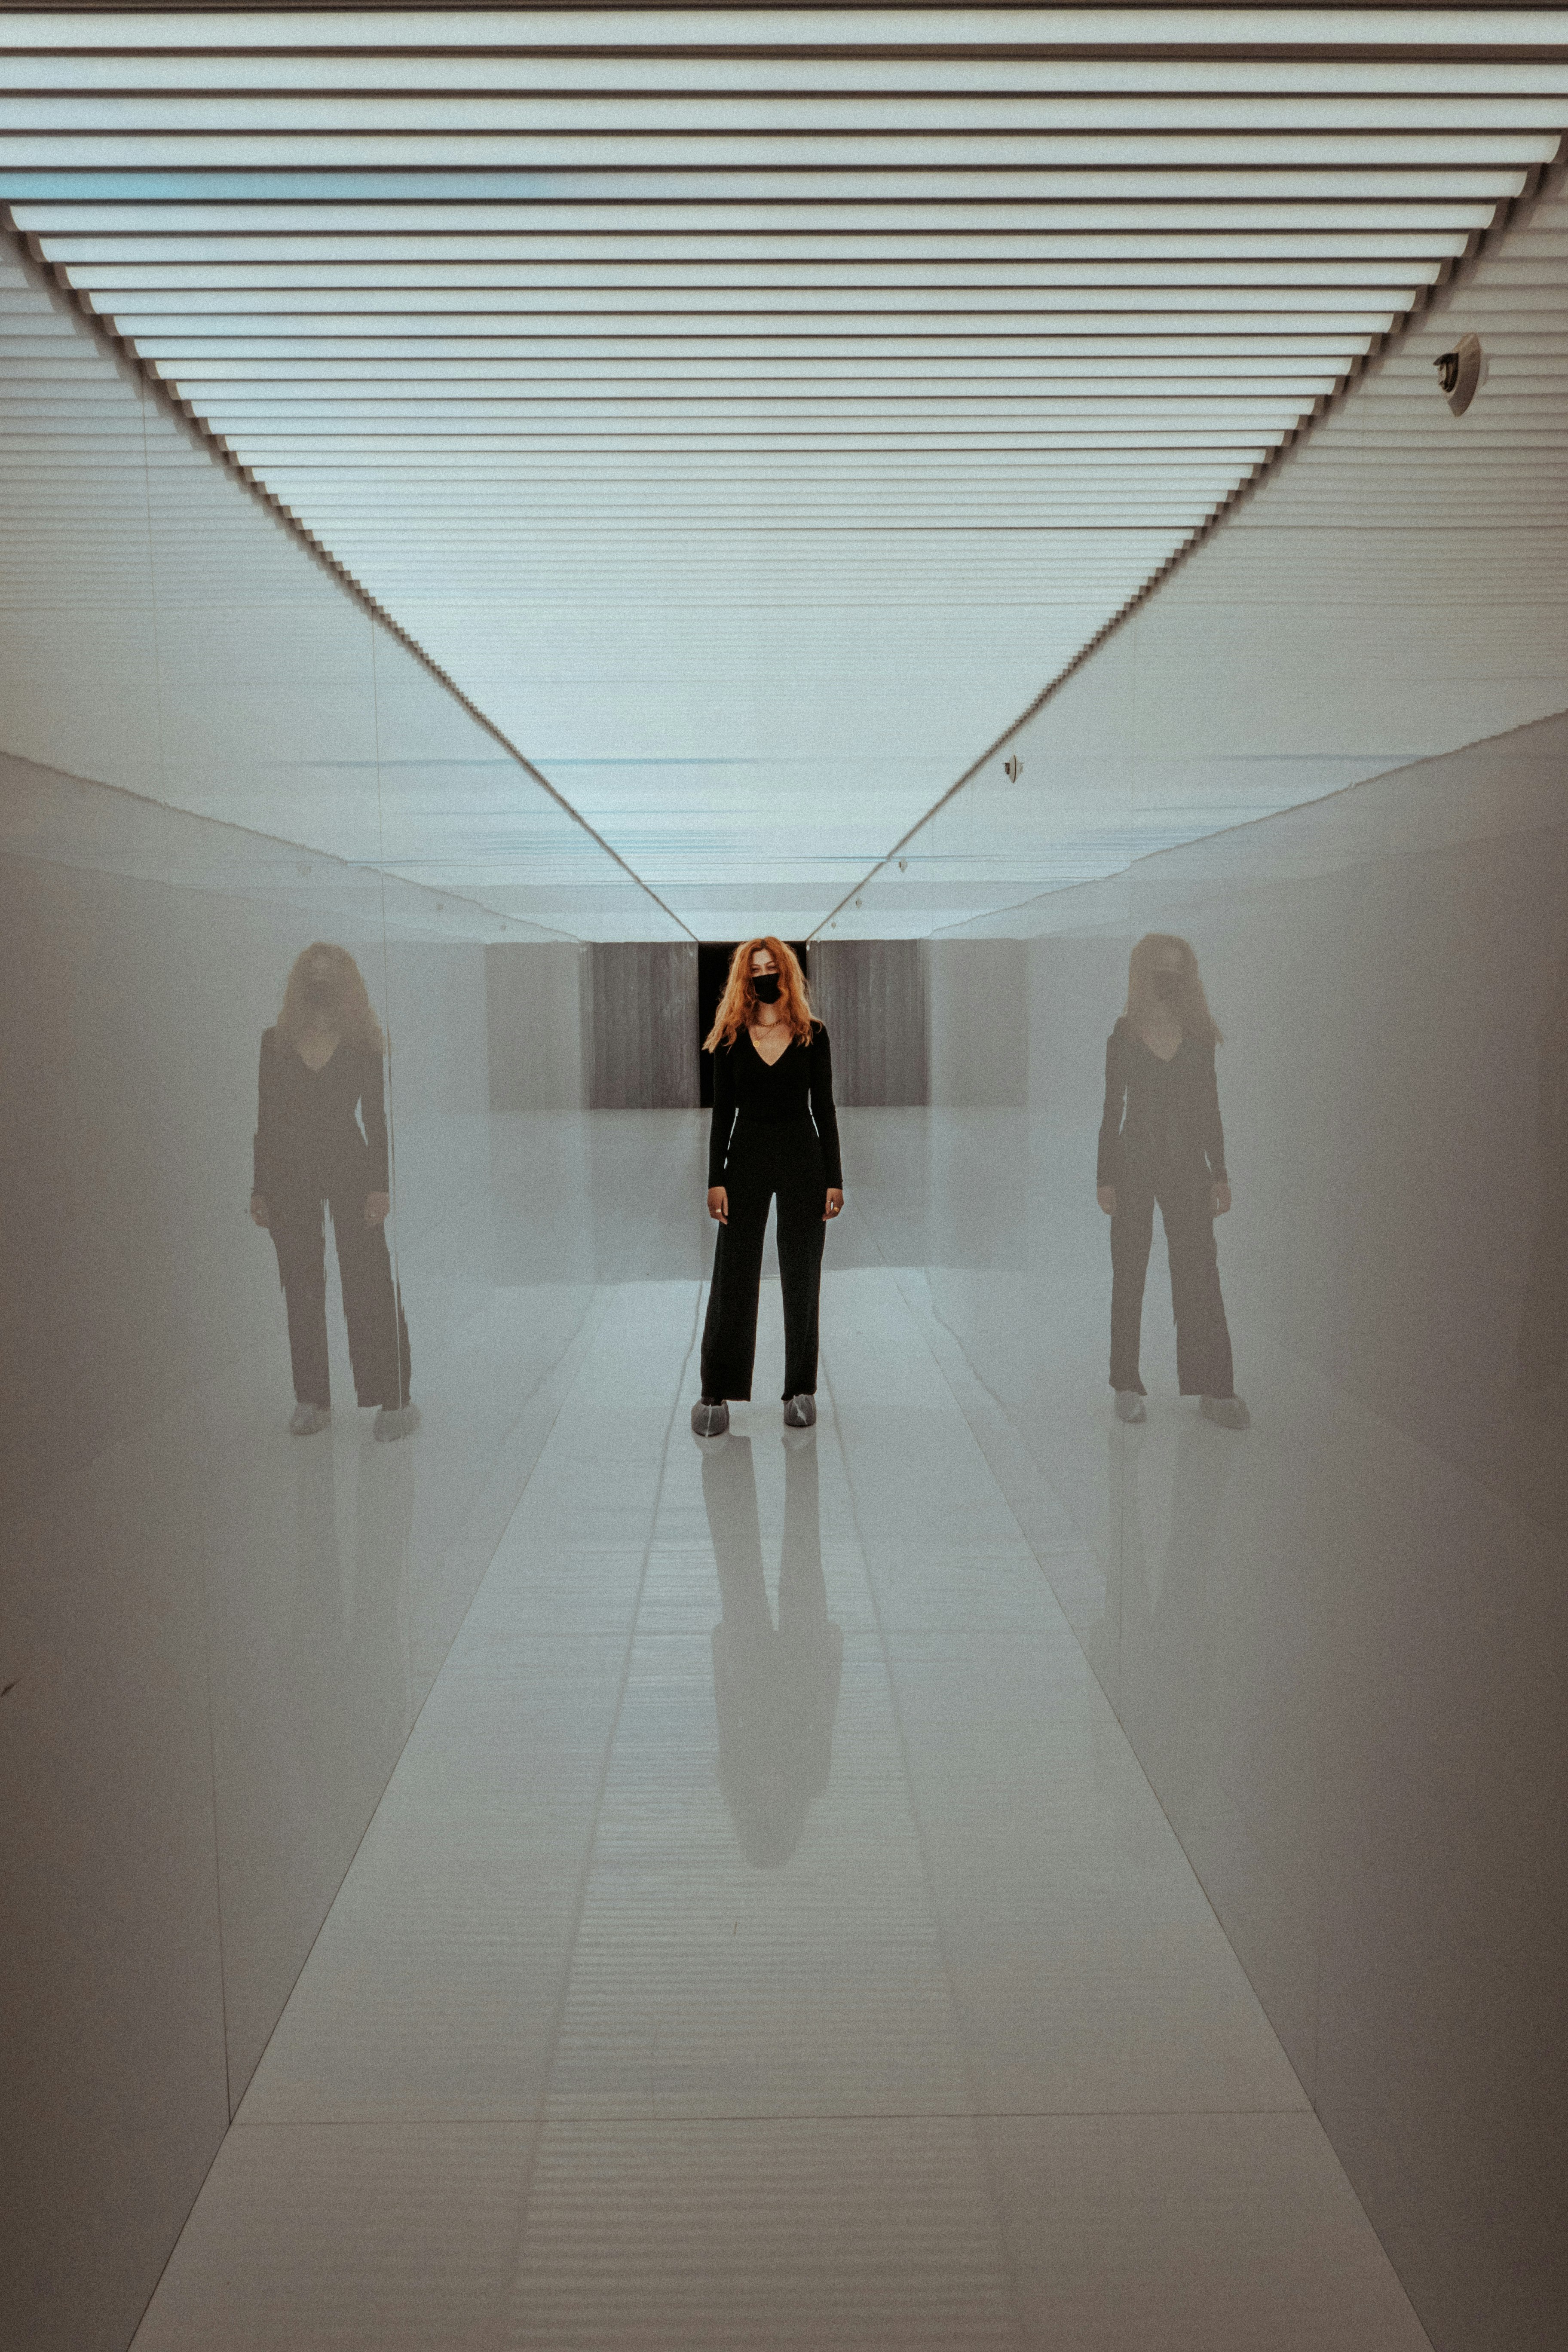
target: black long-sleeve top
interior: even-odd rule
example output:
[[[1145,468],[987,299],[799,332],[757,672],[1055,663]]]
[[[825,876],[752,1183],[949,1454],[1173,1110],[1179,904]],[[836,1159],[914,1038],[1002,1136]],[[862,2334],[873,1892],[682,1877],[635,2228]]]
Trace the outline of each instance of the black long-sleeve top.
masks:
[[[388,1150],[383,1057],[342,1040],[323,1067],[314,1071],[269,1027],[261,1039],[258,1081],[258,1115],[254,1144],[254,1188],[265,1198],[313,1188],[323,1196],[336,1190],[385,1192],[388,1189]]]
[[[1129,1163],[1147,1171],[1205,1171],[1213,1181],[1226,1181],[1223,1129],[1218,1104],[1214,1042],[1186,1035],[1169,1062],[1155,1055],[1123,1017],[1118,1020],[1107,1045],[1105,1101],[1099,1138],[1097,1182],[1100,1187],[1113,1186]]]
[[[826,1187],[842,1188],[841,1153],[833,1093],[830,1046],[826,1026],[814,1021],[809,1045],[794,1037],[777,1062],[770,1066],[756,1051],[748,1029],[742,1028],[730,1046],[719,1045],[714,1054],[714,1095],[709,1153],[709,1187],[722,1184],[725,1158],[737,1118],[747,1127],[813,1123],[822,1146]]]

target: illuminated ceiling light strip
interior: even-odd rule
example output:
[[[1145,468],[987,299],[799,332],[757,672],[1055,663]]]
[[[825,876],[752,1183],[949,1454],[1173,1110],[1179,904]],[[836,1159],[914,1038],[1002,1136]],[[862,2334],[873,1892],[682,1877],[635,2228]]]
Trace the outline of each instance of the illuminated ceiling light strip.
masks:
[[[712,135],[483,132],[426,134],[300,129],[294,131],[27,131],[0,128],[0,171],[128,171],[348,167],[360,170],[507,168],[554,173],[637,169],[661,176],[667,198],[678,173],[702,183],[714,172],[866,170],[868,132]],[[1041,164],[1130,169],[1215,165],[1240,168],[1292,165],[1322,171],[1332,164],[1533,166],[1552,161],[1559,139],[1554,129],[1523,131],[1084,132],[922,134],[883,131],[874,134],[877,169],[1001,171]]]
[[[174,56],[148,51],[124,19],[107,57],[61,47],[38,50],[18,45],[7,26],[0,37],[0,55],[9,49],[14,89],[60,93],[125,89],[188,93],[195,83],[207,95],[278,90],[328,92],[344,100],[435,89],[443,95],[568,96],[591,102],[632,96],[647,102],[734,100],[907,99],[933,96],[973,103],[996,98],[1055,97],[1058,99],[1388,97],[1419,100],[1451,96],[1553,96],[1568,89],[1565,61],[1537,58],[1451,59],[1134,56],[1054,57],[890,54],[829,58],[776,54],[746,58],[691,52],[607,58],[526,50],[507,55],[456,50],[440,58],[402,56],[380,42],[367,54],[312,54],[294,40],[282,53],[221,53],[204,40]]]
[[[1367,134],[1401,139],[1454,132],[1467,139],[1538,131],[1558,121],[1568,87],[1562,71],[1528,95],[1291,92],[1051,94],[901,93],[875,87],[854,96],[801,92],[794,100],[671,89],[642,95],[604,89],[569,94],[447,93],[431,74],[415,92],[300,91],[287,68],[269,89],[249,94],[196,88],[41,91],[12,67],[0,89],[0,134],[19,137],[68,136],[90,155],[99,138],[253,140],[321,135],[412,141],[432,150],[449,138],[549,141],[563,154],[582,142],[601,161],[612,142],[807,142],[1049,138],[1055,140],[1326,139]]]
[[[636,364],[754,368],[821,365],[955,364],[952,338],[921,333],[810,336],[782,351],[785,338],[767,337],[759,353],[754,337],[712,334],[591,337],[539,335],[457,336],[437,331],[427,335],[307,333],[169,336],[160,331],[137,339],[143,359],[199,364],[276,362],[303,366],[384,362],[487,371],[492,362],[547,370]],[[1264,330],[1258,332],[1169,335],[1157,338],[1133,333],[989,335],[967,341],[962,358],[979,365],[1081,366],[1106,361],[1157,365],[1192,359],[1248,361],[1335,359],[1358,353],[1360,343],[1352,334],[1310,335]]]
[[[1090,299],[1139,292],[1179,296],[1194,289],[1274,290],[1279,297],[1331,288],[1366,301],[1407,297],[1437,277],[1439,262],[1404,257],[1398,271],[1375,260],[1262,262],[1217,255],[1205,261],[1074,263],[828,263],[608,266],[411,265],[404,269],[345,264],[148,266],[142,270],[114,264],[72,264],[63,272],[72,287],[93,297],[100,308],[117,292],[147,301],[176,292],[211,296],[267,293],[289,298],[266,306],[275,310],[320,289],[353,295],[349,307],[398,307],[393,297],[472,293],[471,309],[584,307],[600,295],[613,307],[688,309],[695,304],[659,301],[663,294],[689,295],[702,305],[754,294],[772,309],[788,293],[840,303],[846,293],[973,293],[978,296],[1076,293]],[[810,299],[782,306],[809,310]]]
[[[431,309],[498,323],[489,332],[503,332],[511,314],[616,310],[687,312],[713,306],[744,311],[838,310],[856,293],[874,310],[889,294],[896,310],[911,294],[974,294],[986,308],[1012,296],[1026,309],[1111,308],[1142,316],[1194,306],[1204,294],[1247,308],[1285,309],[1295,297],[1315,310],[1335,301],[1360,308],[1429,285],[1457,256],[1263,260],[1217,252],[1204,259],[1082,261],[821,260],[771,264],[692,261],[635,265],[439,264],[147,265],[142,268],[106,261],[60,265],[60,278],[100,310],[142,302],[150,310],[171,308],[179,297],[187,310],[289,316],[331,309],[333,295],[346,314],[405,310],[416,318]],[[1518,282],[1560,283],[1555,257],[1515,274]]]
[[[1112,385],[1036,383],[1021,391],[1001,384],[977,390],[936,384],[858,388],[850,382],[821,388],[792,384],[775,394],[758,385],[725,385],[710,396],[691,386],[600,385],[587,391],[568,384],[523,385],[476,394],[471,387],[443,388],[308,383],[270,387],[228,384],[218,394],[228,414],[251,404],[292,413],[310,407],[330,417],[353,407],[380,417],[435,415],[447,431],[454,405],[469,416],[525,431],[538,418],[552,415],[590,417],[624,411],[629,415],[811,415],[829,406],[859,415],[879,410],[901,418],[914,405],[949,413],[956,404],[1000,415],[1045,410],[1083,417],[1102,411],[1114,417],[1154,408],[1163,414],[1213,413],[1228,417],[1239,406],[1273,409],[1294,396],[1292,390],[1279,395],[1247,379],[1222,379],[1217,389],[1200,391],[1157,378]],[[1383,400],[1426,397],[1414,384],[1403,394],[1385,390]]]
[[[405,436],[363,436],[348,446],[340,438],[328,457],[314,458],[309,442],[295,435],[300,468],[326,470],[361,451],[365,463],[401,470],[425,463],[432,475],[467,472],[471,478],[531,479],[542,470],[552,476],[574,470],[573,457],[540,449],[531,436],[497,437],[479,446],[471,438],[447,439],[424,459]],[[1095,459],[1093,469],[1118,474],[1146,472],[1164,460],[1110,451]],[[795,459],[785,452],[765,449],[758,452],[758,466],[784,478],[792,478],[816,457]],[[683,458],[649,454],[647,479],[684,479],[696,467]],[[845,469],[868,464],[890,478],[901,477],[902,452],[879,459],[843,459]],[[977,476],[1005,460],[980,453],[971,462]],[[1178,456],[1172,462],[1217,468],[1222,461]],[[1360,462],[1359,443],[1342,453],[1342,462]],[[721,455],[713,460],[716,478],[731,469]],[[625,471],[636,465],[637,444],[630,440]],[[155,468],[163,460],[155,445],[149,450],[149,461]],[[737,455],[731,466],[743,478],[746,459]]]
[[[530,400],[581,394],[670,405],[691,400],[711,408],[734,396],[780,406],[794,400],[850,399],[860,407],[883,396],[899,402],[1029,401],[1056,394],[1123,399],[1131,396],[1248,398],[1269,404],[1304,404],[1331,390],[1340,378],[1332,369],[1218,375],[1197,367],[1172,375],[1161,369],[1053,378],[1048,384],[1014,371],[989,376],[965,372],[947,378],[910,373],[886,378],[812,373],[790,376],[767,373],[738,382],[713,375],[684,379],[636,378],[538,383],[515,388]],[[179,397],[205,412],[206,404],[257,400],[279,408],[350,401],[362,404],[402,397],[443,404],[443,411],[471,397],[473,384],[410,380],[399,370],[384,374],[324,383],[316,378],[212,377],[182,373],[166,378]],[[76,376],[39,360],[0,365],[0,379],[55,387],[61,397],[71,396]],[[1522,379],[1510,389],[1517,394],[1549,394],[1555,378]],[[1414,387],[1415,396],[1425,398],[1428,387]]]
[[[1201,506],[1217,487],[1212,480],[1175,478],[1149,494],[1139,488],[1075,486],[1066,480],[1013,498],[1001,478],[959,502],[943,500],[940,485],[908,500],[889,486],[851,478],[837,486],[835,497],[812,496],[806,484],[741,490],[727,497],[699,484],[661,499],[633,486],[616,503],[628,518],[691,512],[838,512],[856,506],[889,511],[950,511],[958,520],[1022,507],[1065,511],[1077,500],[1094,515],[1112,512],[1133,519],[1155,506],[1186,509]],[[409,500],[437,509],[448,498],[452,514],[504,515],[510,520],[535,511],[609,512],[595,500],[594,486],[584,481],[501,490],[473,483],[456,492],[428,480],[408,488]],[[391,525],[379,480],[346,485],[321,503],[321,513],[357,513]],[[1325,495],[1359,496],[1357,484],[1326,485]],[[279,494],[295,480],[286,467],[271,478]],[[1235,476],[1234,465],[1218,478],[1226,487]],[[1552,470],[1552,482],[1568,478]],[[1512,478],[1522,484],[1522,467]]]
[[[1317,170],[1288,166],[1097,169],[1035,164],[1025,170],[957,170],[871,167],[847,171],[706,171],[698,176],[626,169],[544,175],[552,204],[584,214],[615,209],[626,223],[651,205],[675,214],[694,206],[742,205],[748,217],[809,223],[844,200],[883,209],[942,202],[1000,208],[1064,197],[1081,205],[1101,197],[1126,200],[1130,188],[1144,200],[1216,197],[1268,205],[1285,197],[1316,197],[1340,204],[1368,198],[1478,200],[1489,208],[1521,194],[1530,174],[1522,167],[1435,168],[1412,165],[1336,165]],[[265,198],[303,207],[345,200],[444,202],[536,199],[542,177],[536,172],[499,169],[380,171],[341,167],[321,171],[295,167],[268,170],[9,170],[0,181],[6,201],[23,205],[53,197],[123,199],[131,191],[149,202],[179,198],[248,202]]]
[[[875,543],[891,538],[929,541],[931,575],[939,582],[943,569],[961,563],[970,572],[1005,569],[1006,553],[996,540],[1026,535],[1037,541],[1036,556],[1059,563],[1070,578],[1081,564],[1099,576],[1137,566],[1175,530],[1179,536],[1197,528],[1203,518],[1188,513],[1149,526],[1016,519],[983,533],[950,520],[859,518],[844,522],[804,520],[779,526],[779,548],[750,573],[758,585],[770,575],[822,557],[836,565],[855,561],[855,538]],[[449,571],[457,579],[488,579],[495,563],[510,569],[520,547],[609,549],[622,564],[646,563],[652,572],[673,547],[733,541],[746,532],[744,523],[700,519],[660,531],[639,543],[564,517],[542,522],[521,541],[513,533],[466,539]],[[426,567],[397,569],[395,541],[386,541],[394,564],[380,583],[419,596],[431,594],[436,578]],[[918,567],[922,551],[905,546],[900,560]],[[832,548],[804,548],[801,541],[834,541]]]
[[[651,436],[763,434],[788,438],[813,436],[826,426],[896,438],[916,432],[1059,433],[1084,427],[1098,433],[1118,433],[1130,426],[1222,432],[1250,440],[1287,432],[1299,419],[1307,403],[1227,399],[1217,402],[1125,400],[1115,403],[999,400],[932,402],[914,397],[895,404],[812,402],[658,404],[603,401],[580,412],[568,405],[540,405],[525,429],[548,436],[595,437],[634,428]],[[330,410],[258,402],[224,404],[207,420],[221,435],[310,432],[321,436],[407,428],[455,435],[495,433],[512,422],[489,406],[474,411],[470,421],[440,415],[429,419],[417,404],[345,402]],[[48,397],[39,389],[26,405]]]
[[[1238,439],[1229,427],[1163,427],[1159,432],[1131,427],[1100,433],[1065,427],[1054,434],[1043,428],[1019,426],[989,435],[978,428],[943,432],[927,425],[903,436],[869,428],[857,434],[845,426],[830,433],[763,436],[747,431],[692,433],[639,431],[636,436],[541,434],[522,445],[554,450],[659,451],[684,446],[695,451],[742,447],[753,437],[763,448],[791,440],[813,455],[825,441],[844,448],[886,447],[942,455],[956,446],[992,446],[1012,450],[1224,448],[1245,459],[1260,460],[1274,444],[1268,435]],[[349,446],[390,451],[407,446],[431,451],[446,447],[460,453],[480,436],[373,435],[363,432],[344,437]],[[300,447],[321,447],[321,436],[272,430],[247,443],[247,462],[262,465],[269,453],[286,454]]]
[[[447,242],[472,236],[504,236],[575,246],[597,239],[639,242],[674,236],[716,240],[949,236],[1013,237],[1081,233],[1281,231],[1468,231],[1487,226],[1493,207],[1487,200],[1336,198],[1326,194],[1315,199],[1196,200],[1001,203],[804,204],[782,214],[773,205],[646,204],[637,206],[554,203],[408,205],[213,203],[209,205],[18,203],[12,207],[17,227],[49,236],[57,257],[69,258],[65,244],[155,247],[188,238],[271,252],[288,243],[353,237],[395,251],[415,236]]]
[[[568,292],[512,293],[477,308],[470,292],[424,287],[395,297],[363,289],[345,302],[341,289],[296,289],[287,303],[262,305],[237,291],[204,290],[199,302],[182,292],[135,289],[133,299],[117,304],[89,298],[90,307],[122,322],[127,318],[243,316],[248,320],[384,316],[449,318],[458,315],[497,320],[512,317],[575,322],[556,331],[584,332],[583,320],[647,319],[652,331],[668,331],[675,319],[700,320],[709,333],[714,318],[766,321],[772,331],[805,331],[819,318],[839,332],[846,318],[877,321],[901,317],[984,323],[1005,319],[1034,324],[1035,331],[1068,332],[1067,320],[1082,319],[1085,331],[1103,331],[1112,319],[1138,322],[1141,331],[1184,331],[1194,314],[1214,321],[1259,314],[1278,328],[1297,329],[1310,316],[1323,332],[1322,316],[1372,333],[1392,323],[1392,310],[1406,307],[1419,289],[1346,289],[1309,286],[1294,289],[1227,285],[1189,289],[1162,284],[1156,307],[1132,299],[1138,289],[1034,289],[1027,302],[1009,289],[956,289],[938,305],[928,289],[883,288],[870,302],[853,289],[816,289],[809,304],[769,289],[752,289],[742,303],[727,292],[683,288],[680,302],[653,303],[646,294],[599,291],[574,301]]]
[[[1152,18],[1147,9],[959,7],[910,13],[903,9],[793,9],[782,26],[777,13],[741,9],[505,10],[310,11],[312,45],[341,50],[459,52],[481,47],[500,53],[691,50],[880,51],[1004,50],[1202,53],[1212,48],[1294,55],[1343,48],[1525,50],[1568,43],[1568,9],[1172,8]],[[300,17],[289,11],[225,13],[195,9],[161,16],[20,10],[4,20],[4,47],[12,49],[276,50],[290,55],[300,45]]]
[[[633,546],[655,535],[661,543],[669,528],[779,526],[847,529],[856,516],[907,525],[937,523],[967,532],[982,543],[994,524],[1045,518],[1059,527],[1102,528],[1113,520],[1117,528],[1157,531],[1172,516],[1201,516],[1204,509],[1198,499],[1169,496],[1163,501],[1034,496],[972,507],[920,499],[878,500],[858,495],[814,509],[789,499],[627,503],[624,509],[568,497],[520,502],[500,520],[478,496],[443,509],[437,491],[427,489],[423,503],[433,512],[450,512],[465,547],[489,542],[515,544],[520,529],[531,532],[556,524],[594,530]],[[374,504],[342,500],[322,509],[384,533],[390,546],[398,544],[397,525]]]
[[[591,364],[582,360],[507,358],[499,360],[281,357],[235,360],[211,356],[164,373],[194,399],[200,389],[241,383],[322,385],[397,383],[447,392],[484,385],[688,387],[852,383],[891,389],[901,383],[953,384],[1118,383],[1150,379],[1199,381],[1217,385],[1233,381],[1333,381],[1337,372],[1327,361],[1248,352],[1219,359],[1146,351],[1108,356],[1054,355],[1047,365],[1020,357],[989,357],[968,351],[914,358],[899,354],[873,360],[788,355],[693,359],[624,357]],[[14,362],[68,373],[74,362],[40,341],[34,357]],[[7,343],[0,338],[0,366],[13,362]]]
[[[978,551],[989,562],[1003,556],[993,541],[1026,536],[1038,543],[1033,552],[1075,569],[1079,562],[1134,564],[1173,531],[1179,535],[1198,528],[1204,517],[1196,509],[1154,514],[1148,526],[1022,515],[999,519],[984,533],[951,518],[881,516],[858,510],[840,520],[824,518],[773,519],[766,525],[781,544],[764,570],[813,553],[837,562],[854,554],[847,543],[858,538],[930,541],[930,560],[936,574],[953,563],[970,564]],[[464,574],[486,579],[514,562],[520,548],[574,551],[604,550],[618,562],[646,562],[653,568],[672,547],[710,543],[719,554],[757,527],[742,519],[698,517],[669,528],[639,545],[593,521],[564,516],[542,518],[522,536],[503,532],[465,535],[459,554]],[[429,593],[429,576],[422,571],[404,574],[404,585],[413,593]],[[901,558],[914,565],[922,562],[922,549],[905,546]],[[802,541],[834,541],[832,548],[804,549]],[[368,551],[379,543],[373,530],[364,542]]]
[[[340,234],[285,236],[127,238],[56,237],[49,246],[50,259],[81,282],[138,282],[129,272],[204,272],[149,283],[273,283],[248,276],[251,269],[356,269],[382,283],[411,282],[411,272],[429,267],[473,271],[499,265],[522,265],[530,272],[666,269],[845,270],[860,268],[1048,269],[1073,263],[1232,263],[1252,261],[1413,262],[1457,257],[1466,248],[1466,230],[1368,231],[1348,223],[1342,229],[1189,232],[932,235],[853,234],[831,240],[811,232],[765,237],[681,235],[536,238],[498,236],[377,237]],[[127,272],[117,281],[83,273]]]

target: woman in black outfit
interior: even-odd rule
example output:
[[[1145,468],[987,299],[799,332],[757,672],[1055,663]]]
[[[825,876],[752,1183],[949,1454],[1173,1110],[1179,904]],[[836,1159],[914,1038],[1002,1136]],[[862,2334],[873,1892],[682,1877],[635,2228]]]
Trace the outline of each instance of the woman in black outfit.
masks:
[[[1231,1347],[1219,1284],[1213,1221],[1231,1209],[1214,1057],[1221,1034],[1207,1006],[1194,950],[1186,940],[1152,932],[1131,951],[1127,1007],[1107,1042],[1105,1103],[1099,1139],[1097,1198],[1110,1221],[1112,1278],[1110,1378],[1118,1419],[1133,1423],[1147,1418],[1139,1360],[1142,1307],[1156,1201],[1161,1208],[1170,1260],[1180,1391],[1199,1396],[1201,1412],[1225,1427],[1246,1429],[1250,1416],[1234,1391]]]
[[[729,1426],[728,1399],[751,1396],[763,1245],[770,1200],[778,1196],[777,1241],[785,1328],[784,1421],[790,1427],[809,1428],[816,1421],[819,1289],[826,1223],[841,1213],[844,1196],[827,1033],[812,1016],[800,962],[787,945],[769,935],[737,947],[715,1021],[704,1045],[714,1056],[714,1094],[709,1162],[708,1212],[720,1226],[701,1352],[701,1401],[692,1409],[691,1426],[700,1436],[720,1436]]]
[[[409,1401],[409,1341],[383,1229],[391,1206],[384,1077],[384,1042],[357,965],[344,948],[318,941],[300,955],[290,971],[279,1020],[261,1039],[251,1216],[273,1236],[286,1305],[296,1403],[290,1433],[308,1436],[327,1426],[331,1407],[325,1309],[324,1202],[331,1213],[355,1387],[360,1404],[379,1406],[374,1433],[378,1441],[401,1438],[417,1424],[417,1409]]]

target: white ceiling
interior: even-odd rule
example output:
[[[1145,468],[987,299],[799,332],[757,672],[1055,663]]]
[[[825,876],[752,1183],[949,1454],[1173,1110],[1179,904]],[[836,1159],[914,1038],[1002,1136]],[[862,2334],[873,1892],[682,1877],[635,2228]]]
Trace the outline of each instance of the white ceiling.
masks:
[[[0,195],[41,257],[142,354],[699,936],[813,929],[1344,376],[1558,151],[1568,108],[1568,11],[873,10],[8,15],[0,23]],[[403,864],[502,905],[521,877],[505,810],[460,804],[431,805]],[[1108,812],[1106,860],[1125,862],[1125,812]],[[1018,897],[998,843],[998,898]]]

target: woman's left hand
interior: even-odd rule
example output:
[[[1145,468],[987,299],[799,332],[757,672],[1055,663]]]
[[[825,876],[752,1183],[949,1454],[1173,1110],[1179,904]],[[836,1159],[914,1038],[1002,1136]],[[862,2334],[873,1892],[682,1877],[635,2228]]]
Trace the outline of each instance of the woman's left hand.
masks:
[[[1216,1216],[1228,1213],[1232,1205],[1231,1189],[1228,1182],[1216,1181],[1212,1184],[1211,1191],[1212,1212]]]
[[[831,1220],[841,1213],[844,1205],[844,1193],[841,1188],[828,1188],[826,1192],[824,1222]]]
[[[381,1225],[390,1213],[392,1204],[390,1195],[384,1192],[373,1192],[367,1195],[364,1209],[364,1219],[367,1225]]]

